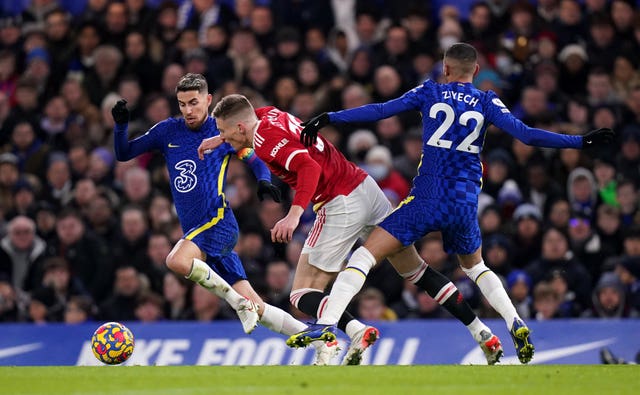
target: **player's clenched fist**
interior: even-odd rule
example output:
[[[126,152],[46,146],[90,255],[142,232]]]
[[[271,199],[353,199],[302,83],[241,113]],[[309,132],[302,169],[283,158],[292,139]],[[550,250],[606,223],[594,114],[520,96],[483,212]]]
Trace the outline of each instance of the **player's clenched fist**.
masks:
[[[112,108],[111,112],[114,120],[116,124],[124,124],[128,123],[129,119],[129,111],[126,105],[127,101],[124,99],[119,99],[116,103]]]

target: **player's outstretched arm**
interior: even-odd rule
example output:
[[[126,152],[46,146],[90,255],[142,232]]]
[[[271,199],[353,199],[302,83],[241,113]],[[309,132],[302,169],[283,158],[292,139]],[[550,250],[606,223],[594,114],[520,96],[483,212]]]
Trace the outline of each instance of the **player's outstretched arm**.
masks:
[[[300,125],[304,127],[301,133],[300,142],[308,147],[316,143],[318,131],[322,128],[333,123],[366,122],[371,122],[390,117],[401,112],[414,109],[415,108],[401,97],[384,103],[379,103],[369,104],[354,108],[335,112],[323,113]]]
[[[210,153],[224,143],[224,141],[219,135],[208,138],[204,139],[200,144],[198,148],[198,156],[200,160],[204,160],[204,155]]]
[[[128,141],[128,133],[129,111],[126,105],[126,100],[122,99],[117,101],[112,110],[112,115],[115,122],[114,131],[114,149],[116,157],[119,161],[127,161],[145,152],[158,148],[158,144],[154,134],[149,131],[143,135],[131,141]],[[158,123],[152,130],[158,126]]]

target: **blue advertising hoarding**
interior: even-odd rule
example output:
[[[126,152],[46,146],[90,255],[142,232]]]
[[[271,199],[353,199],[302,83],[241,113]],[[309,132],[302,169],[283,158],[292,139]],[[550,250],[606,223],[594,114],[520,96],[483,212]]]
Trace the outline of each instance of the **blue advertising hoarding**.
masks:
[[[238,321],[208,323],[174,322],[148,324],[136,323],[125,323],[135,335],[135,351],[126,365],[311,365],[314,355],[314,348],[293,350],[284,345],[284,336],[280,336],[260,327],[251,335],[245,335]],[[454,364],[485,364],[484,356],[464,326],[456,321],[442,320],[417,320],[376,324],[381,332],[381,339],[365,355],[363,364],[380,365]],[[532,364],[599,364],[599,349],[607,346],[618,356],[632,361],[640,348],[640,320],[556,320],[543,322],[529,322],[537,349]],[[6,324],[0,325],[0,365],[100,365],[91,352],[89,340],[98,323],[77,325],[50,324],[46,325]],[[487,319],[487,323],[502,340],[505,353],[502,364],[518,364],[511,341],[503,321]],[[338,364],[348,345],[346,335],[339,338],[342,350],[334,362]]]

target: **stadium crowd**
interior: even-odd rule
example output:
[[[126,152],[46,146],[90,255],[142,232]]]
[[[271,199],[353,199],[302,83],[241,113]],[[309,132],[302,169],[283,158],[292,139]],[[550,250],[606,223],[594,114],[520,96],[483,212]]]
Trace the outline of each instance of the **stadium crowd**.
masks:
[[[485,264],[500,275],[522,318],[545,320],[560,317],[637,317],[640,311],[640,67],[640,9],[634,0],[571,0],[443,2],[370,0],[291,0],[75,1],[37,0],[17,2],[0,19],[0,322],[83,322],[87,320],[211,320],[233,318],[235,314],[214,295],[167,270],[164,259],[183,234],[172,206],[163,156],[151,153],[127,162],[114,161],[111,109],[118,99],[125,98],[131,111],[130,133],[138,136],[163,119],[179,114],[174,89],[179,78],[188,72],[205,74],[215,99],[230,93],[243,93],[257,106],[274,105],[306,120],[319,113],[393,99],[427,78],[440,80],[442,51],[457,41],[471,42],[481,53],[481,70],[474,82],[483,90],[493,89],[518,117],[530,125],[573,135],[604,126],[617,131],[616,142],[611,150],[541,150],[527,145],[494,128],[489,128],[483,151],[484,178],[478,216],[483,234]],[[272,244],[268,232],[286,213],[286,204],[257,200],[255,180],[240,161],[232,161],[229,167],[226,194],[241,228],[237,248],[251,282],[267,302],[300,316],[289,304],[290,282],[302,245],[315,217],[309,207],[292,243]],[[422,140],[419,113],[408,113],[371,124],[343,124],[321,132],[377,181],[395,206],[407,195],[421,155]],[[367,320],[448,318],[438,303],[396,274],[387,262],[373,269],[365,286],[350,308],[357,317]],[[437,233],[421,239],[417,249],[425,261],[451,278],[481,318],[496,315],[444,248]],[[286,185],[279,184],[291,201]]]

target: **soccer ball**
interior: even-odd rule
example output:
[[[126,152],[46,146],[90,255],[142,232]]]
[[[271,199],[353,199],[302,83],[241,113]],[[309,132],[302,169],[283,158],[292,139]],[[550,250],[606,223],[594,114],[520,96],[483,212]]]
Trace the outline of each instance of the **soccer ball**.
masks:
[[[116,322],[108,322],[101,325],[94,333],[91,341],[93,353],[98,360],[106,364],[113,365],[122,363],[130,357],[134,349],[134,338],[132,333],[128,328],[121,324]]]

